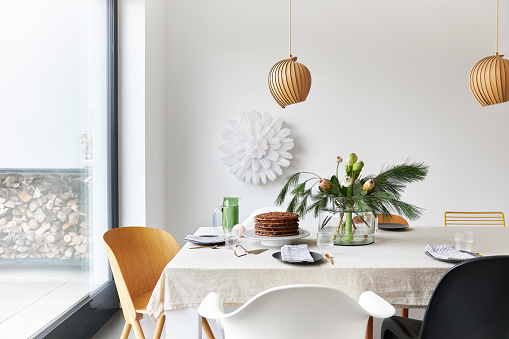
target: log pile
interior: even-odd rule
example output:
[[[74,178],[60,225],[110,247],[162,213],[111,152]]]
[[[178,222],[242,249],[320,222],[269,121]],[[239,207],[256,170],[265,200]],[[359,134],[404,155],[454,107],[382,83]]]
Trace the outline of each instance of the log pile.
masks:
[[[87,186],[82,175],[70,174],[32,174],[28,175],[18,174],[0,174],[0,258],[5,259],[45,258],[62,260],[71,259],[84,259],[89,257],[88,246],[89,231],[87,213]]]

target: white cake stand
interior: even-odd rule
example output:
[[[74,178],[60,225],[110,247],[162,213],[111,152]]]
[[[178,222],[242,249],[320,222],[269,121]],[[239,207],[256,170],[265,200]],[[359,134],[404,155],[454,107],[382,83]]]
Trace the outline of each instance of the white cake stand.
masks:
[[[261,241],[261,245],[265,246],[274,247],[280,247],[286,245],[291,244],[293,239],[297,239],[306,237],[310,235],[310,231],[299,229],[299,234],[290,236],[276,237],[259,236],[254,233],[254,230],[250,230],[243,233],[243,236],[246,238],[259,240]]]

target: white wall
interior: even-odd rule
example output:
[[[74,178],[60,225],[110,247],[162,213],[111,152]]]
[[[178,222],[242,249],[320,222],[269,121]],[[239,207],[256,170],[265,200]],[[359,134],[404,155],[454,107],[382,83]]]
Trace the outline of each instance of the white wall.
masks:
[[[329,177],[334,169],[334,156],[356,152],[366,164],[364,173],[377,173],[383,164],[396,164],[408,159],[424,161],[430,165],[430,174],[424,182],[411,185],[403,199],[426,209],[422,218],[412,225],[441,225],[444,210],[507,210],[505,169],[509,164],[509,157],[503,149],[509,140],[505,131],[509,117],[509,103],[483,108],[473,98],[468,88],[468,73],[475,62],[494,53],[494,4],[470,0],[430,1],[293,1],[293,54],[310,69],[313,79],[311,91],[306,102],[281,109],[272,98],[267,87],[267,75],[273,64],[287,55],[287,1],[262,0],[256,1],[218,0],[169,1],[121,0],[120,5],[121,73],[121,225],[145,224],[166,229],[182,244],[184,236],[199,227],[211,225],[212,212],[225,196],[240,196],[241,221],[256,208],[272,204],[281,186],[281,180],[256,186],[237,181],[220,161],[221,130],[243,110],[269,111],[285,120],[295,140],[294,159],[284,175],[303,170],[314,171]],[[500,52],[509,50],[509,4],[501,3],[500,28]],[[311,217],[303,222],[314,226]]]
[[[120,226],[142,226],[146,225],[145,200],[145,179],[146,175],[145,168],[145,45],[145,0],[124,0],[118,2],[119,30],[119,152],[120,220]]]
[[[165,71],[167,62],[165,52],[166,26],[166,6],[167,0],[151,0],[146,2],[145,10],[146,14],[145,51],[146,68],[145,105],[147,114],[145,116],[145,171],[146,175],[145,182],[146,199],[145,203],[146,215],[146,226],[164,229],[166,224],[166,161],[165,152],[166,148],[165,135],[166,107],[166,82]]]
[[[386,1],[293,1],[293,54],[310,69],[313,81],[310,93],[306,102],[281,109],[272,98],[267,86],[267,75],[273,64],[288,55],[288,1],[193,0],[168,2],[166,9],[166,69],[166,217],[169,224],[166,228],[182,243],[184,236],[199,227],[210,225],[214,207],[220,204],[223,196],[240,196],[241,220],[256,208],[272,204],[281,186],[281,179],[258,187],[238,181],[220,161],[221,132],[229,119],[236,117],[243,110],[267,110],[284,119],[295,140],[294,159],[284,175],[303,170],[314,171],[328,177],[334,172],[334,156],[356,152],[366,164],[364,173],[377,173],[382,165],[400,163],[408,159],[427,162],[431,168],[428,177],[424,182],[410,185],[403,199],[426,209],[422,218],[412,225],[442,225],[444,210],[501,210],[508,213],[506,192],[509,187],[504,175],[509,162],[509,156],[503,150],[508,143],[509,103],[483,108],[475,100],[468,89],[468,75],[471,68],[479,59],[494,54],[494,33],[495,4],[472,0]],[[500,3],[500,52],[508,51],[509,44],[509,3]],[[315,224],[309,217],[304,223]]]

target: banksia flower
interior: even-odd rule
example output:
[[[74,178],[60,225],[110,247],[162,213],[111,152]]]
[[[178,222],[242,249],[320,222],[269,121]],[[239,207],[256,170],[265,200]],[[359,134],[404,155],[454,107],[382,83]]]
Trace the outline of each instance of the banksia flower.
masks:
[[[373,189],[375,184],[373,179],[369,179],[362,185],[361,189],[365,191],[369,191]]]
[[[323,178],[321,178],[318,185],[321,189],[326,191],[331,189],[333,186],[331,182],[327,179]]]

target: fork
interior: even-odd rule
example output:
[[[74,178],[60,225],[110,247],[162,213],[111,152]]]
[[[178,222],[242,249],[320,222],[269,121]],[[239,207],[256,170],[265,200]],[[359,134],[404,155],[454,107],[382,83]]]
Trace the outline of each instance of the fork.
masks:
[[[330,254],[325,254],[325,257],[330,260],[331,264],[334,265],[333,258]]]
[[[188,248],[190,249],[194,249],[207,248],[216,249],[218,248],[217,245],[213,245],[215,246],[210,247],[212,246],[205,246],[193,247]]]

